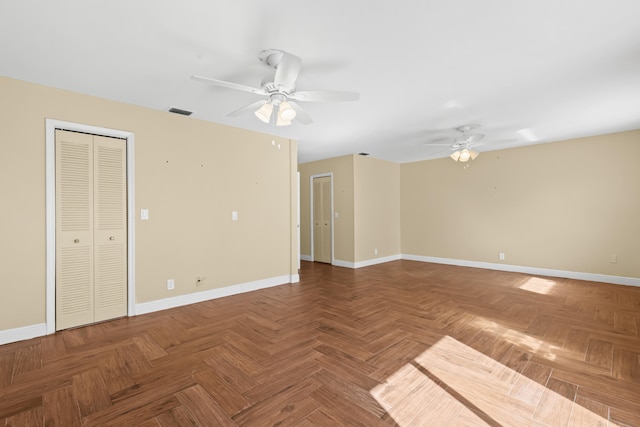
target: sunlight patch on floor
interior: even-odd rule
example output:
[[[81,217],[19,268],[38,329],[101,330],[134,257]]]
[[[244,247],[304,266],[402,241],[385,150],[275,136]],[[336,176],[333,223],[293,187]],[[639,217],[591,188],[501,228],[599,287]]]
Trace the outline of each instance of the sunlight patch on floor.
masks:
[[[506,341],[515,345],[524,350],[527,350],[549,360],[554,360],[558,357],[556,354],[560,347],[550,344],[543,340],[538,339],[518,331],[510,329],[490,320],[482,318],[478,318],[473,320],[473,325],[479,329],[499,337]]]
[[[519,285],[519,289],[545,295],[549,294],[553,289],[556,283],[556,282],[552,280],[535,277],[531,277],[520,286]]]
[[[538,383],[446,335],[431,347],[387,378],[385,382],[372,389],[370,393],[400,427],[434,425],[485,426],[610,426],[607,420]]]

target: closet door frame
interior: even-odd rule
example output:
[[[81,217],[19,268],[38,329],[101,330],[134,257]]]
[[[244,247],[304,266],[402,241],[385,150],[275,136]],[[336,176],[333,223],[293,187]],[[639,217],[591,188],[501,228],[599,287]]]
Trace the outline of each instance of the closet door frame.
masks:
[[[335,225],[334,220],[335,216],[334,209],[334,200],[333,177],[333,172],[329,172],[327,173],[322,173],[311,175],[309,180],[310,192],[309,191],[310,199],[310,242],[310,250],[311,260],[314,261],[314,238],[313,221],[314,217],[313,213],[314,207],[314,178],[330,177],[330,211],[331,209],[330,218],[331,223],[330,244],[330,249],[331,253],[330,260],[330,265],[335,265],[334,237],[335,229]]]
[[[135,316],[135,237],[134,150],[134,134],[131,132],[51,119],[46,119],[46,134],[45,138],[46,148],[46,333],[51,334],[56,332],[55,300],[56,282],[56,239],[55,232],[56,228],[55,161],[55,130],[58,129],[126,139],[127,208],[127,316]]]

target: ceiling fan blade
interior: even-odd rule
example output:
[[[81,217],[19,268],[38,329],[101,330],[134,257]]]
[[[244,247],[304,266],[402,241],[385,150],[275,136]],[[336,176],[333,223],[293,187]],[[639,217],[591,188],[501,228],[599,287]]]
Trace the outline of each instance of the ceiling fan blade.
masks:
[[[209,83],[219,86],[228,88],[252,93],[262,95],[269,95],[263,89],[259,88],[255,88],[248,86],[240,84],[219,80],[211,78],[193,75],[191,79],[198,81]]]
[[[229,117],[234,117],[250,112],[254,112],[262,106],[268,102],[268,100],[260,100],[240,108],[226,115]]]
[[[355,101],[359,99],[359,93],[353,92],[331,91],[297,91],[287,96],[295,100],[309,102],[334,102]]]
[[[284,52],[279,64],[277,66],[274,81],[275,84],[283,87],[284,89],[289,91],[295,89],[295,83],[300,71],[301,63],[301,58],[291,54]]]
[[[473,144],[474,146],[478,146],[489,147],[506,145],[518,142],[518,139],[507,139],[495,140],[491,140],[485,141],[478,143]]]
[[[433,138],[424,143],[425,145],[440,144],[445,144],[450,145],[452,140],[450,137],[446,137],[442,136],[444,137],[439,137]]]
[[[454,138],[454,143],[465,145],[475,144],[476,143],[483,139],[485,135],[483,134],[470,134],[468,135],[464,135]]]
[[[306,111],[296,103],[291,101],[289,101],[289,103],[294,110],[296,111],[296,115],[295,120],[296,120],[302,124],[305,125],[311,124],[313,121],[312,119]]]
[[[471,134],[470,136],[469,134],[466,142],[468,143],[466,144],[474,144],[478,142],[483,139],[485,135],[483,134]]]

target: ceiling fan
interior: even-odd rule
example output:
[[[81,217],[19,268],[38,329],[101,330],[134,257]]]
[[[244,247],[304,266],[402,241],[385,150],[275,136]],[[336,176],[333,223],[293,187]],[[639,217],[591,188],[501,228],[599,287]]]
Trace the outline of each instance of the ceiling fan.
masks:
[[[474,160],[481,154],[471,148],[475,146],[483,139],[485,135],[480,133],[467,133],[481,125],[475,124],[471,124],[469,125],[462,125],[454,129],[462,134],[454,137],[452,143],[427,143],[424,145],[435,146],[449,146],[453,152],[450,156],[454,161],[466,162],[470,160]],[[441,139],[435,140],[440,141]]]
[[[269,123],[275,115],[276,126],[286,126],[291,124],[294,119],[304,125],[312,123],[312,118],[294,101],[311,102],[330,102],[353,101],[359,99],[359,94],[354,92],[330,91],[297,91],[295,85],[301,66],[301,59],[294,55],[275,48],[261,51],[258,58],[265,64],[275,69],[275,74],[264,77],[260,88],[194,75],[192,79],[228,88],[257,94],[266,98],[252,103],[230,113],[226,116],[233,117],[253,111],[256,116],[265,123]]]

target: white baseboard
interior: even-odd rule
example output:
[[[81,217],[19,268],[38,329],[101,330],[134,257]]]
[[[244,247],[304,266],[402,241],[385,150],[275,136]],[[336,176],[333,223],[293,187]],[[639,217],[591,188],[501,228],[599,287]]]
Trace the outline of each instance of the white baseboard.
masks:
[[[355,266],[354,268],[358,268],[379,264],[394,261],[402,259],[400,254],[396,254],[396,255],[389,256],[376,258],[363,261],[354,262]]]
[[[289,276],[291,277],[290,278],[289,283],[296,283],[300,282],[300,278],[299,274],[293,274]]]
[[[293,282],[296,275],[286,275],[250,282],[219,288],[158,300],[142,303],[135,304],[135,314],[140,315],[205,301],[257,290]],[[300,281],[298,276],[296,281]]]
[[[443,258],[406,254],[402,254],[400,259],[443,264],[480,268],[495,270],[524,273],[528,274],[546,276],[568,278],[580,280],[591,281],[640,287],[640,278],[607,275],[579,272],[542,268],[493,263],[482,262]]]
[[[300,257],[301,260],[304,261],[313,261],[311,255],[309,255],[301,254]]]
[[[46,335],[46,323],[42,323],[40,324],[30,325],[28,326],[5,330],[0,331],[0,345],[29,339]]]
[[[355,263],[353,262],[346,261],[335,259],[334,259],[332,263],[333,267],[334,266],[349,268],[355,268]]]
[[[640,278],[617,276],[561,270],[512,265],[444,258],[406,254],[395,255],[356,262],[351,262],[339,260],[334,260],[333,265],[341,267],[352,268],[359,268],[384,263],[401,259],[442,264],[480,268],[503,271],[516,272],[535,275],[568,278],[572,279],[624,285],[640,287]]]
[[[332,265],[335,266],[354,269],[373,265],[393,261],[402,259],[399,253],[398,255],[392,255],[392,256],[376,258],[363,261],[354,262],[335,259],[332,261]],[[313,261],[310,256],[302,255],[300,259],[307,261]]]

